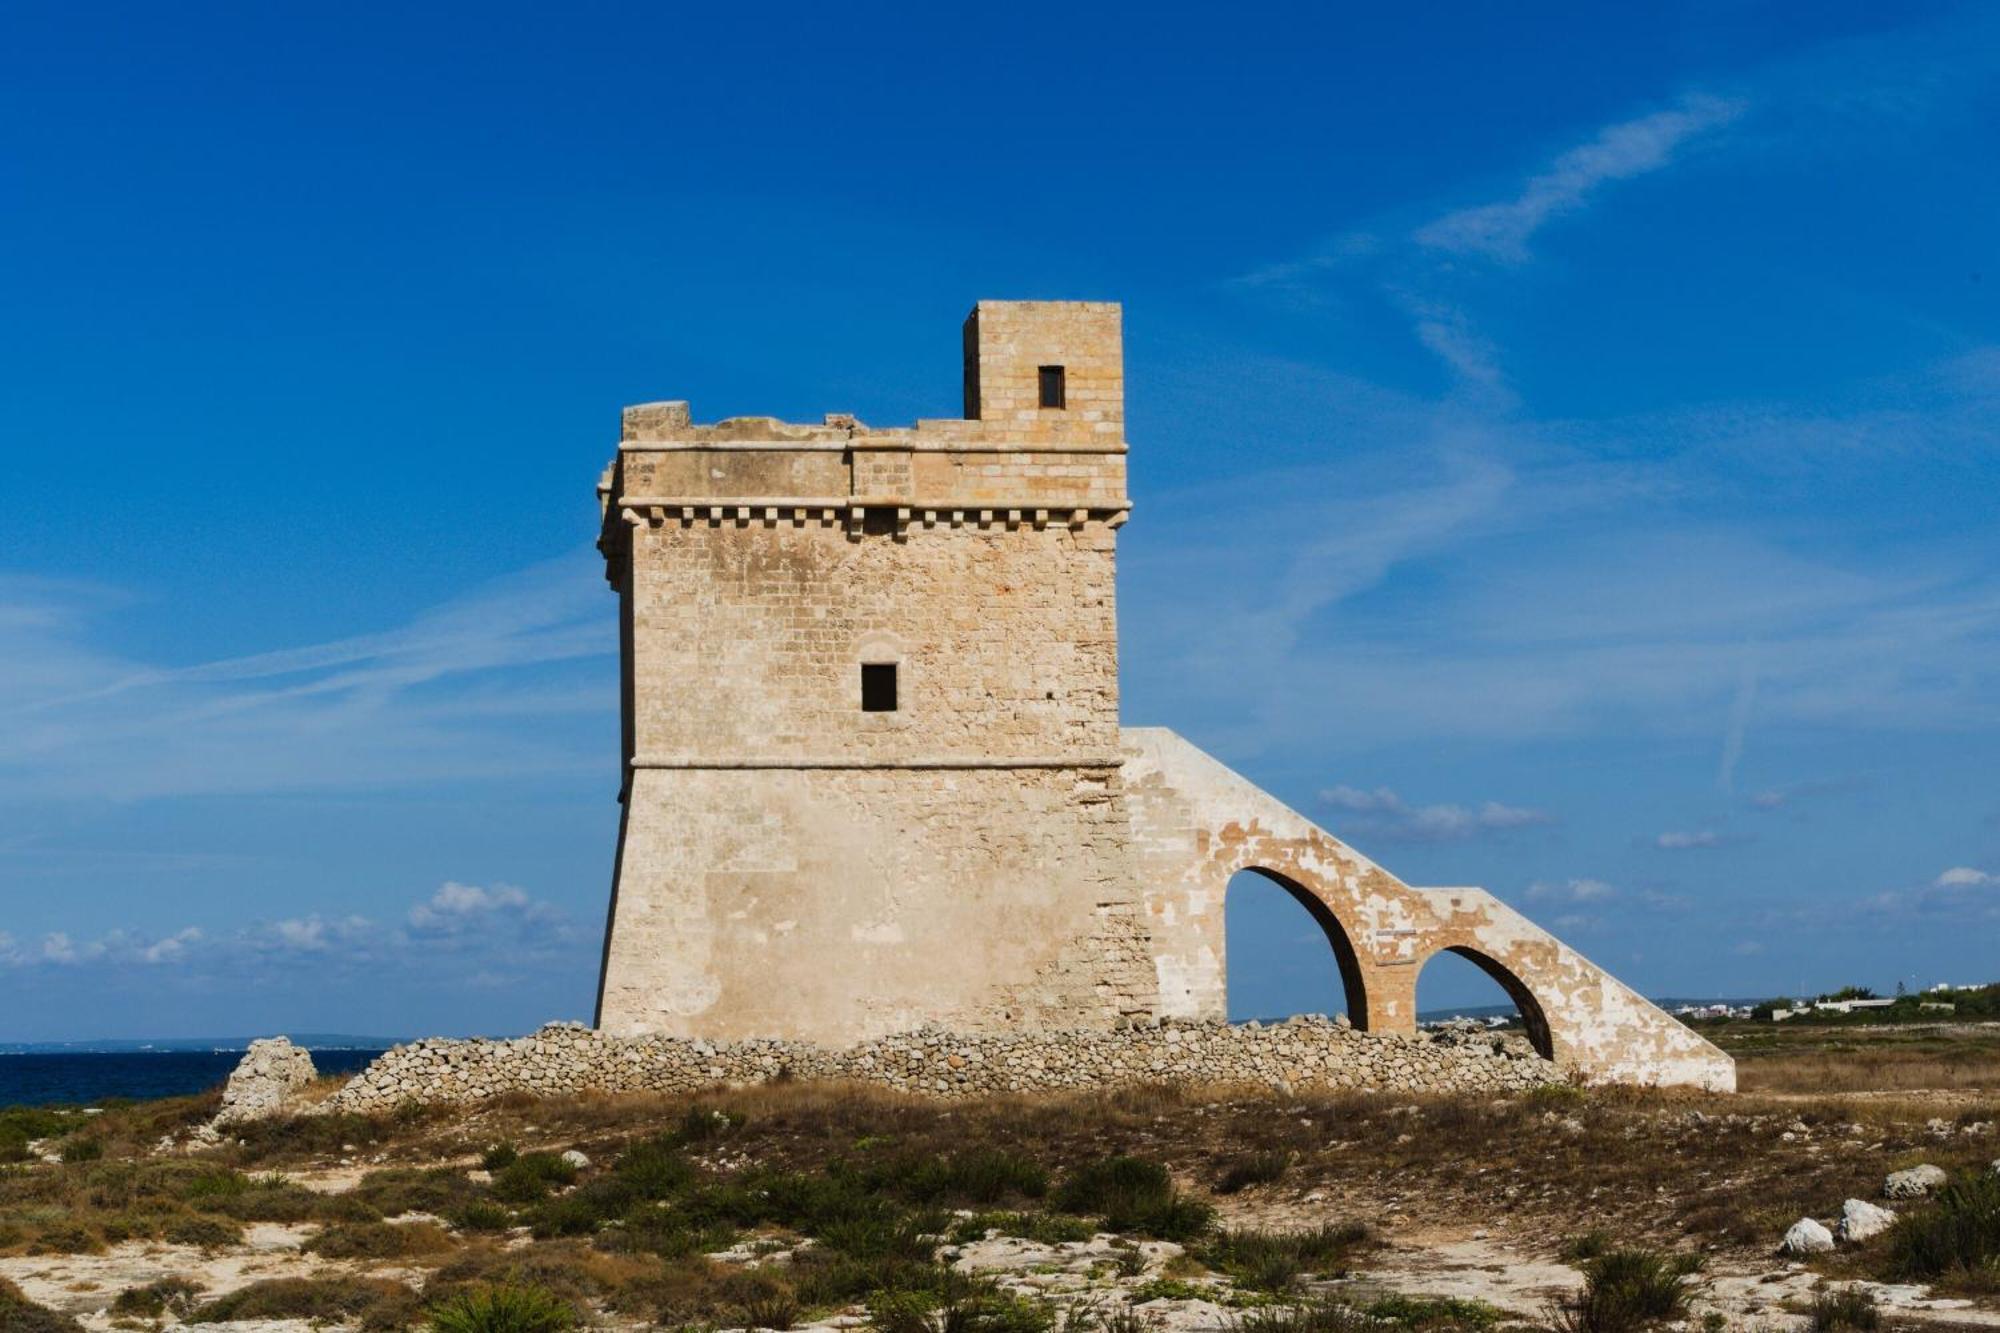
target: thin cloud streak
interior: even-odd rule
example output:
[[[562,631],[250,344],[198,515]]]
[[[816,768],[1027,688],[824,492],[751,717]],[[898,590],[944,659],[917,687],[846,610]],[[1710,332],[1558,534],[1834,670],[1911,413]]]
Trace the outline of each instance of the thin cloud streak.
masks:
[[[1529,178],[1512,198],[1451,212],[1418,229],[1412,238],[1418,246],[1460,255],[1474,255],[1507,264],[1521,264],[1529,258],[1527,243],[1551,219],[1580,210],[1603,186],[1664,169],[1687,142],[1728,125],[1745,113],[1747,102],[1692,92],[1671,108],[1606,126],[1587,141],[1559,155],[1546,170]]]

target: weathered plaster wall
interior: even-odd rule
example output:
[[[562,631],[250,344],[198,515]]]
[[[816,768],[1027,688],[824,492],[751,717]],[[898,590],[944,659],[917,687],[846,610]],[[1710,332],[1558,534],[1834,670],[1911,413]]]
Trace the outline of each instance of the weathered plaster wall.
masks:
[[[654,1033],[724,1040],[782,1036],[839,1046],[929,1024],[983,1033],[1020,1026],[1105,1027],[1151,1007],[1151,975],[1129,860],[1116,770],[639,770],[631,792],[601,1026],[618,1034]]]
[[[842,1045],[932,1023],[972,1033],[1035,1026],[1106,1028],[1152,1008],[1151,977],[1127,840],[1119,761],[1115,538],[1126,513],[1118,307],[1084,303],[982,303],[968,324],[969,380],[985,392],[981,418],[878,430],[838,414],[815,426],[748,418],[697,426],[678,402],[627,409],[618,457],[604,479],[602,548],[624,612],[626,803],[598,1011],[606,1031],[724,1038],[781,1037]],[[862,665],[896,667],[895,711],[862,709]],[[1070,375],[1065,407],[1042,410],[1032,397],[1041,364],[1063,364]]]
[[[1200,1020],[1226,1013],[1226,946],[1223,909],[1228,882],[1239,871],[1256,870],[1276,880],[1314,913],[1342,961],[1353,1021],[1374,1032],[1410,1032],[1415,1028],[1415,984],[1422,965],[1443,949],[1458,951],[1486,968],[1514,994],[1536,1035],[1556,1061],[1594,1081],[1693,1085],[1722,1090],[1734,1089],[1734,1063],[1718,1049],[1482,889],[1414,889],[1168,730],[1127,728],[1124,773],[1134,853],[1142,883],[1163,1016]]]

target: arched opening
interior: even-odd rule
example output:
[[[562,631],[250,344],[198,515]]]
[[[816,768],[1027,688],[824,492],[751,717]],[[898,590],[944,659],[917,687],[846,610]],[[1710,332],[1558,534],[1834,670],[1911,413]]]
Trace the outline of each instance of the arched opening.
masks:
[[[1523,1033],[1539,1055],[1553,1060],[1553,1045],[1546,1017],[1530,990],[1516,975],[1489,956],[1468,947],[1452,946],[1438,951],[1423,963],[1416,981],[1416,1006],[1419,1023],[1442,1021],[1456,1016],[1494,1024],[1498,1029],[1515,1028]]]
[[[1352,943],[1338,919],[1319,898],[1294,881],[1274,871],[1252,867],[1232,876],[1225,893],[1225,955],[1228,1015],[1232,1021],[1281,1018],[1301,1013],[1345,1013],[1357,1029],[1367,1028],[1367,1008],[1364,987]]]

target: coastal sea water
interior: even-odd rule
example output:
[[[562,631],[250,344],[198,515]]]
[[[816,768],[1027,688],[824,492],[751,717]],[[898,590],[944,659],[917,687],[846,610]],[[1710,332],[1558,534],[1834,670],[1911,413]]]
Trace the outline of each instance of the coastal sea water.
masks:
[[[0,1106],[62,1103],[89,1104],[109,1098],[141,1099],[194,1094],[221,1085],[243,1056],[240,1050],[195,1051],[79,1052],[0,1054]],[[382,1053],[379,1049],[313,1049],[314,1065],[321,1074],[346,1074],[358,1071]]]

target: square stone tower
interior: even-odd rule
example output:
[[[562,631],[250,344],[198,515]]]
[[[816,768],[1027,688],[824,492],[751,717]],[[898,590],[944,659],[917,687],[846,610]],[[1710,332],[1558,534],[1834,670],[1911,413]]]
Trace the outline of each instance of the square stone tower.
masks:
[[[837,1045],[929,1024],[975,1033],[1021,1026],[1106,1027],[1151,1008],[1158,989],[1141,914],[1120,765],[1114,541],[1127,513],[1120,308],[1107,302],[980,302],[964,324],[965,417],[883,429],[835,413],[812,425],[749,417],[696,426],[682,401],[627,408],[617,457],[603,479],[602,551],[622,608],[624,807],[597,1020],[607,1031],[731,1039],[786,1036]]]

